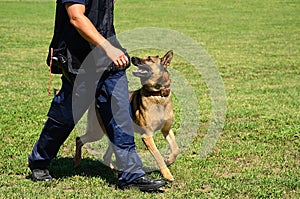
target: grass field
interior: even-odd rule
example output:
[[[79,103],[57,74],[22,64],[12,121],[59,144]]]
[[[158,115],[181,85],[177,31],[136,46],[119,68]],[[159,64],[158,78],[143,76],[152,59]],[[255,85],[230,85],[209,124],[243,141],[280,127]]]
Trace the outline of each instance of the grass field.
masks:
[[[54,1],[0,1],[0,6],[0,113],[1,117],[0,134],[0,198],[295,198],[299,198],[300,178],[300,99],[300,1],[256,0],[246,1],[236,0],[212,1],[178,0],[152,1],[130,0],[118,0],[116,6],[115,26],[118,33],[142,27],[159,27],[178,31],[198,42],[212,57],[224,82],[227,99],[226,121],[222,133],[212,151],[205,158],[200,158],[200,149],[210,122],[211,106],[209,93],[201,76],[193,71],[193,67],[183,58],[175,55],[172,67],[186,77],[196,94],[201,114],[198,132],[189,147],[170,168],[176,179],[159,193],[143,193],[136,190],[121,191],[115,189],[116,173],[101,165],[98,159],[86,152],[81,167],[75,170],[71,167],[76,132],[73,132],[62,147],[57,157],[51,164],[50,171],[55,179],[53,183],[34,183],[29,178],[30,171],[27,167],[27,157],[39,135],[44,123],[52,97],[47,95],[48,70],[45,61],[48,45],[52,36],[55,5]],[[58,87],[60,83],[58,76],[53,76],[52,87]],[[152,177],[161,178],[160,173],[156,171],[149,173]],[[133,52],[132,55],[148,54],[146,50]],[[173,128],[180,134],[177,120]],[[141,143],[137,140],[139,150]],[[156,50],[148,49],[152,53]]]

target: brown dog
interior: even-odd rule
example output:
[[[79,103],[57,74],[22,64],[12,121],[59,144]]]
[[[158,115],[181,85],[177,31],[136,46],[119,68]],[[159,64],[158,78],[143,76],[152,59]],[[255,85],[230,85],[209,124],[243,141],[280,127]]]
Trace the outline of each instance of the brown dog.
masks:
[[[170,83],[171,83],[167,69],[173,57],[173,52],[169,51],[164,57],[160,58],[157,56],[149,56],[145,58],[132,57],[132,64],[138,67],[138,70],[133,71],[133,75],[140,78],[142,88],[136,91],[130,92],[130,100],[133,116],[133,120],[135,124],[135,131],[141,134],[142,140],[155,159],[164,178],[173,181],[174,179],[167,166],[171,164],[175,161],[179,151],[174,134],[171,127],[174,119],[173,108],[171,101]],[[76,168],[79,164],[81,159],[81,148],[86,143],[96,141],[102,138],[105,132],[104,132],[101,124],[101,120],[95,110],[94,104],[92,104],[88,111],[87,120],[87,130],[85,135],[76,138],[76,153],[74,159],[74,165]],[[170,147],[171,151],[169,158],[165,161],[156,146],[152,137],[157,130],[161,130]],[[112,167],[111,160],[112,154],[113,152],[111,147],[109,146],[104,156],[104,162],[108,164]]]

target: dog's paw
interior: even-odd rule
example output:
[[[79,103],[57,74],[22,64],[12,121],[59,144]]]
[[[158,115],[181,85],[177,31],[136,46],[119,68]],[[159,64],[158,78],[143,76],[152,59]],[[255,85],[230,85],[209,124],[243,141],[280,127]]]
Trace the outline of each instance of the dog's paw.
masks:
[[[174,160],[166,159],[164,160],[166,165],[169,166],[173,163],[174,163]]]
[[[161,169],[161,174],[162,172],[163,177],[169,181],[174,181],[174,178],[168,168],[163,168],[165,169]]]
[[[116,166],[112,163],[110,163],[109,166],[112,170],[113,169],[117,170]]]

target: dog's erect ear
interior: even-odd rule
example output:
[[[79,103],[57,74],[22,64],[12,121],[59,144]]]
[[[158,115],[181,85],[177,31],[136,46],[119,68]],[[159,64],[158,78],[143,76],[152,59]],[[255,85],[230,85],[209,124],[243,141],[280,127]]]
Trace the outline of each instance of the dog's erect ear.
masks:
[[[168,67],[170,64],[173,57],[173,51],[171,50],[167,52],[165,56],[164,54],[164,57],[160,60],[162,60],[162,64],[166,67]]]

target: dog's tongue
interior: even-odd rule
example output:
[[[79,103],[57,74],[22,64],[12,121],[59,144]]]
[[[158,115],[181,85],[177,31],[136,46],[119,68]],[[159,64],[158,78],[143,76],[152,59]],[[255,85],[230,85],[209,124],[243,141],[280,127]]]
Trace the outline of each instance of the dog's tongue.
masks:
[[[147,73],[148,71],[144,69],[138,69],[137,72],[142,73]]]
[[[133,69],[133,74],[138,77],[146,77],[150,75],[149,70],[146,70],[148,69],[141,66],[138,66],[138,69],[134,70]]]

